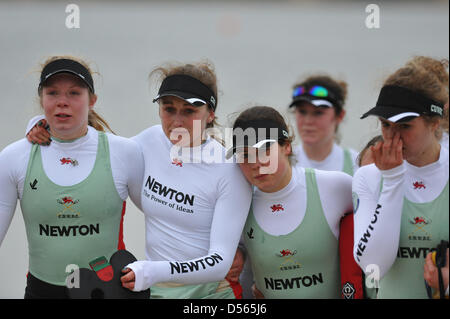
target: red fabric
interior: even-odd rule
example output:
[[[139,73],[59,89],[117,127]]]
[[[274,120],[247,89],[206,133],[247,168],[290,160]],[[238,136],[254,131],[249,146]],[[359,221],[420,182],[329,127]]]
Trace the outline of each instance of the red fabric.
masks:
[[[238,282],[227,280],[229,284],[232,289],[236,299],[243,299],[242,292],[243,294],[243,289],[240,283]]]
[[[341,296],[344,300],[345,298],[358,299],[364,299],[363,286],[364,280],[362,271],[358,264],[354,261],[353,253],[354,233],[353,212],[352,212],[345,215],[341,220],[339,242],[340,261],[341,283]]]
[[[96,272],[97,276],[103,281],[107,282],[113,279],[114,275],[114,271],[112,266],[110,265],[108,265],[108,266]]]
[[[126,201],[123,201],[123,205],[121,217],[119,234],[118,245],[118,250],[124,250],[126,249],[125,246],[123,239],[123,225],[124,217],[126,209]]]

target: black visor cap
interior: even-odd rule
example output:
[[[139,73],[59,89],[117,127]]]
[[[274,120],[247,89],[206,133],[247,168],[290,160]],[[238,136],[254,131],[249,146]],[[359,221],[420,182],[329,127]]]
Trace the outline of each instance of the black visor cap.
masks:
[[[91,75],[89,71],[83,65],[76,61],[69,59],[58,59],[47,64],[42,71],[41,74],[39,86],[39,90],[43,86],[45,81],[46,81],[52,76],[56,74],[63,73],[69,73],[74,75],[80,78],[88,87],[91,92],[95,93],[93,80]]]
[[[230,158],[235,153],[238,148],[253,147],[257,144],[263,141],[280,141],[289,139],[289,135],[286,127],[280,127],[277,122],[269,119],[257,119],[259,120],[237,121],[236,122],[233,127],[233,145],[227,152],[226,158]]]
[[[362,119],[370,115],[378,116],[393,122],[401,122],[408,121],[416,117],[423,115],[437,115],[441,117],[443,116],[443,105],[433,100],[422,94],[403,87],[392,85],[387,85],[382,88],[375,106],[360,117]]]
[[[216,108],[216,102],[217,100],[212,90],[196,78],[183,74],[177,74],[166,77],[163,81],[159,89],[157,97],[152,101],[155,102],[165,96],[175,96],[182,99],[195,106],[200,106],[206,104],[208,104],[214,112]]]

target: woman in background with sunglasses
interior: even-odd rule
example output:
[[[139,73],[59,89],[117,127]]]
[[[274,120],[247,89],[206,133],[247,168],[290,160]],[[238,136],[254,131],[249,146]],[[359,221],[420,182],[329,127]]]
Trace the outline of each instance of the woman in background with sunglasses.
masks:
[[[344,148],[338,145],[339,140],[338,129],[344,118],[346,113],[344,106],[347,95],[347,83],[325,75],[311,75],[301,82],[294,85],[293,90],[292,101],[288,108],[294,108],[297,128],[302,144],[297,146],[294,150],[298,166],[328,171],[342,171],[352,176],[358,167],[357,160],[358,153],[354,150],[349,148]],[[341,271],[346,273],[346,275],[359,284],[363,282],[363,273],[351,257],[353,237],[353,214],[348,214],[341,220],[340,227]],[[370,290],[363,286],[364,297],[374,297],[374,291]],[[361,294],[357,297],[361,299]]]
[[[352,176],[357,167],[356,162],[357,152],[351,149],[343,148],[337,144],[338,137],[337,136],[338,127],[343,120],[346,113],[344,106],[347,93],[347,84],[342,81],[337,81],[330,77],[325,75],[309,76],[306,80],[294,85],[293,99],[288,108],[294,108],[297,128],[302,144],[293,149],[299,166],[331,171],[342,171]]]

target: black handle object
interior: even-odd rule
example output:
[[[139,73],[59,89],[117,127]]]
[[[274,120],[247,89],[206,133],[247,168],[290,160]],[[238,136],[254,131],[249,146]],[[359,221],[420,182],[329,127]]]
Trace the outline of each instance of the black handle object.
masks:
[[[445,289],[443,280],[442,275],[442,267],[445,267],[446,263],[446,256],[447,248],[449,247],[449,243],[447,241],[441,240],[440,244],[437,246],[436,251],[436,255],[435,259],[436,261],[436,265],[438,269],[438,277],[439,285],[440,299],[444,299],[445,297]]]
[[[442,299],[446,298],[445,295],[445,289],[442,274],[442,267],[445,267],[446,263],[446,257],[447,249],[449,246],[449,242],[442,239],[436,248],[431,249],[431,252],[434,252],[434,262],[438,270],[439,295],[439,298]],[[433,295],[431,287],[427,283],[425,279],[425,285],[428,297],[431,299],[436,298],[437,293]]]
[[[425,285],[427,294],[429,299],[433,299],[433,293],[431,288],[426,281],[425,279],[424,281]]]
[[[91,262],[90,264],[93,269],[81,268],[79,270],[79,275],[80,283],[79,288],[68,288],[68,294],[71,299],[150,299],[150,289],[139,292],[133,292],[128,289],[122,287],[120,279],[123,275],[122,270],[125,266],[137,260],[131,253],[125,250],[119,250],[112,255],[109,262],[103,257],[98,258]]]

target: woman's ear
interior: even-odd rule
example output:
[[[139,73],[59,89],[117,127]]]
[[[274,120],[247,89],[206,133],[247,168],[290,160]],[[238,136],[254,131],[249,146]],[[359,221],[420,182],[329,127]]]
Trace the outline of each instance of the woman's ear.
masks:
[[[95,104],[97,100],[97,96],[93,94],[90,94],[89,99],[89,109],[91,110],[93,109]]]
[[[214,120],[215,119],[215,115],[214,111],[210,110],[209,115],[207,120],[207,124],[211,124]]]
[[[340,114],[336,116],[336,119],[339,125],[343,120],[345,116],[346,112],[346,110],[345,109],[341,109],[340,113],[338,113]]]
[[[288,156],[292,154],[292,147],[291,143],[288,142],[287,144],[283,146],[284,152],[286,156]]]
[[[432,124],[430,126],[432,131],[435,132],[437,131],[435,130],[438,130],[441,124],[441,119],[440,119],[436,117],[436,120],[432,122]]]

